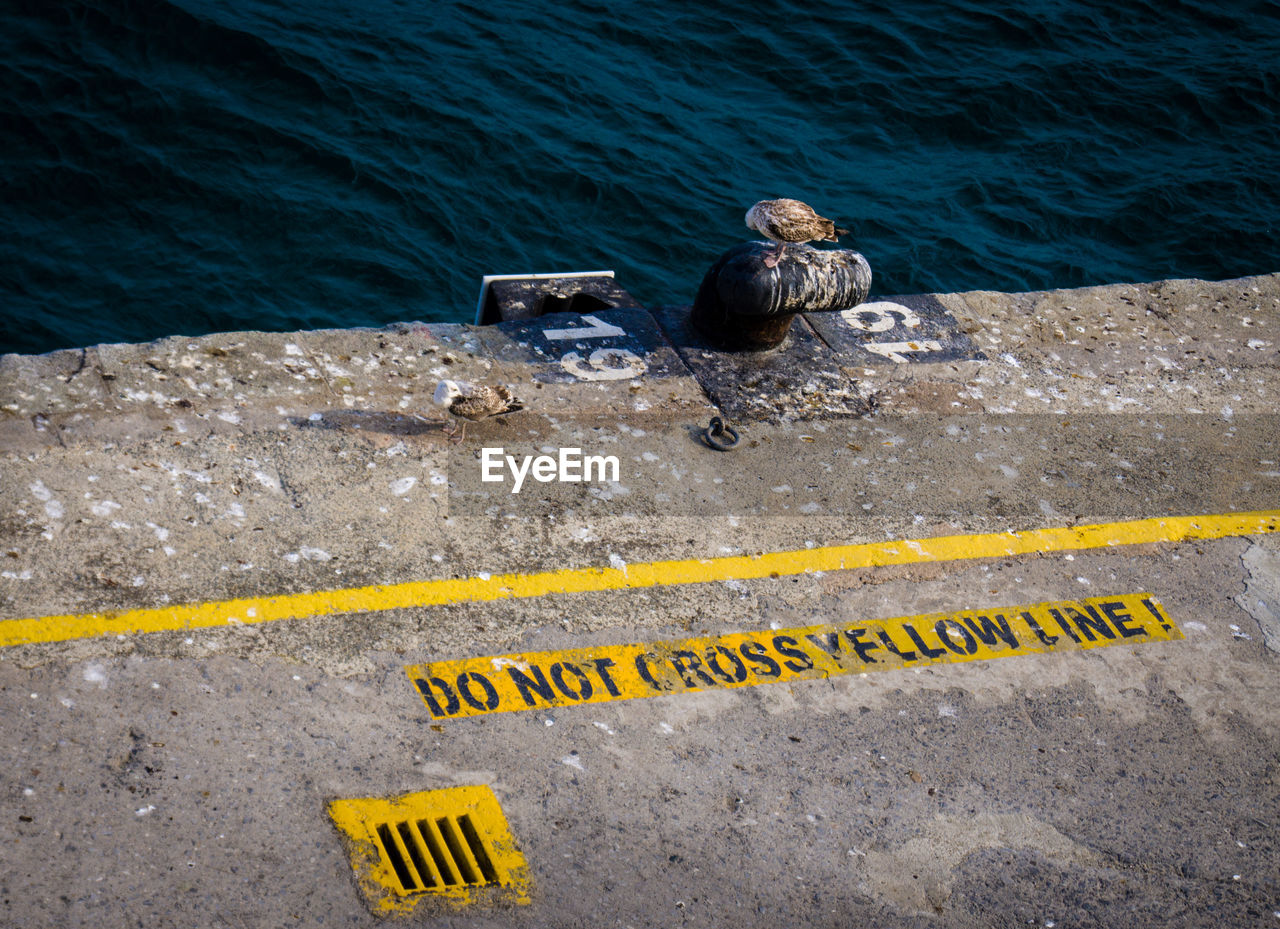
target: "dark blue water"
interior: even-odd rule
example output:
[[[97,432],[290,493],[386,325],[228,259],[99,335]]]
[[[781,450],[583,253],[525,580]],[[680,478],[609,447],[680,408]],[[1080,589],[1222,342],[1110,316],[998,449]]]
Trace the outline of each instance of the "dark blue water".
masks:
[[[881,4],[651,0],[646,3],[374,0],[3,0],[0,45],[0,351],[25,351],[222,330],[377,325],[404,319],[470,321],[482,274],[610,269],[643,304],[687,303],[714,258],[749,235],[741,218],[752,201],[777,195],[803,198],[853,231],[845,242],[869,257],[878,294],[976,289],[1020,290],[1175,277],[1225,278],[1280,269],[1280,3],[1239,0],[1062,0]]]

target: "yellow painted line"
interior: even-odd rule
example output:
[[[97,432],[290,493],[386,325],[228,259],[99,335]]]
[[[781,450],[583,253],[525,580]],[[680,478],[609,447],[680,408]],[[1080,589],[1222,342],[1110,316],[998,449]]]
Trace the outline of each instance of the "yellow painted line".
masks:
[[[568,706],[915,667],[1184,638],[1161,605],[1148,593],[1136,593],[1069,601],[1057,601],[984,610],[739,633],[645,643],[463,659],[406,667],[406,672],[434,718],[441,719]]]
[[[454,603],[537,597],[549,594],[588,592],[761,578],[892,565],[968,560],[1048,552],[1073,551],[1147,543],[1192,541],[1271,533],[1280,530],[1280,510],[1161,518],[1080,526],[844,545],[742,556],[635,563],[622,568],[594,567],[413,582],[118,611],[0,620],[0,648],[94,637],[196,629],[440,605]]]

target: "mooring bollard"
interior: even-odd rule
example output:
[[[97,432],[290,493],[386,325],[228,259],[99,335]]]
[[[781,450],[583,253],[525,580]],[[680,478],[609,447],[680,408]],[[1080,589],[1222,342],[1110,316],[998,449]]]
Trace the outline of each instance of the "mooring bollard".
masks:
[[[725,252],[702,279],[690,316],[693,326],[718,348],[735,351],[760,351],[781,346],[796,312],[833,312],[851,308],[867,300],[871,283],[871,270],[865,258],[856,251],[844,249],[818,249],[808,245],[789,244],[775,267],[767,267],[763,260],[774,253],[774,244],[748,241]]]

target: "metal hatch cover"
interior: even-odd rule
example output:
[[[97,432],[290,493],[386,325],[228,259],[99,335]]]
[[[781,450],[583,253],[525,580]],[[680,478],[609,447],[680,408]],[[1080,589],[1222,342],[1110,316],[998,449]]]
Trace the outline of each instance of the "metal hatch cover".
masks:
[[[413,793],[391,798],[336,799],[329,804],[329,816],[345,839],[357,880],[373,912],[378,916],[408,915],[424,900],[434,899],[452,907],[529,903],[530,873],[492,790],[484,784]]]

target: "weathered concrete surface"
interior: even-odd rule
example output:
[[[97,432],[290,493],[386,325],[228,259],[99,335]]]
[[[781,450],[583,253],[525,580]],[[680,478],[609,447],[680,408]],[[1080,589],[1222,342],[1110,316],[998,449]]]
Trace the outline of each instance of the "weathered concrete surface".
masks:
[[[448,605],[11,646],[0,652],[0,743],[8,752],[0,925],[374,925],[324,807],[329,799],[491,783],[534,872],[531,906],[456,914],[419,907],[417,924],[472,926],[1015,926],[1270,925],[1280,920],[1277,637],[1280,543],[1268,536]],[[983,358],[893,364],[801,324],[783,351],[762,358],[720,357],[684,337],[679,309],[598,313],[600,335],[573,338],[574,318],[489,328],[407,324],[382,330],[222,335],[0,359],[0,621],[508,572],[531,572],[1166,516],[1280,509],[1280,275],[1225,282],[1177,281],[1049,293],[939,295]],[[979,608],[1141,591],[1157,595],[1186,640],[435,723],[401,668],[437,659]],[[480,448],[500,445],[514,456],[571,446],[620,457],[619,480],[600,485],[527,484],[521,495],[479,479]],[[449,446],[427,401],[444,376],[512,383],[529,405],[526,413],[470,427],[465,446]],[[744,443],[718,454],[697,439],[716,407],[733,416]]]

